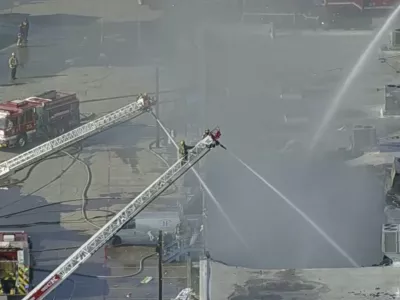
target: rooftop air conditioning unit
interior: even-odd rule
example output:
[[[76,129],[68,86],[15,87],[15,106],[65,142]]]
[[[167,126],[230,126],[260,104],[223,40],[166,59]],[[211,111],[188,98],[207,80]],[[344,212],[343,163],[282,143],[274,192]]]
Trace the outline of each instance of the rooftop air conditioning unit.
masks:
[[[394,49],[400,49],[400,29],[395,29],[395,30],[391,32],[390,39],[391,47]]]
[[[384,100],[385,102],[384,115],[400,115],[400,85],[396,84],[389,84],[384,86]]]
[[[399,239],[400,225],[398,224],[384,224],[382,228],[382,252],[389,258],[394,262],[400,262]]]

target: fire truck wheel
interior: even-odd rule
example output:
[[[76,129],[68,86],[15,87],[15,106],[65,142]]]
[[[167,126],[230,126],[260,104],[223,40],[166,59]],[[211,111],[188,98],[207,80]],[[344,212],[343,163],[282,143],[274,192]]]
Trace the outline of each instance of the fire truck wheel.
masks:
[[[117,246],[122,244],[122,241],[120,237],[118,236],[114,236],[112,239],[112,246]]]
[[[17,140],[17,144],[19,148],[23,148],[25,147],[27,142],[27,138],[26,135],[20,135]]]

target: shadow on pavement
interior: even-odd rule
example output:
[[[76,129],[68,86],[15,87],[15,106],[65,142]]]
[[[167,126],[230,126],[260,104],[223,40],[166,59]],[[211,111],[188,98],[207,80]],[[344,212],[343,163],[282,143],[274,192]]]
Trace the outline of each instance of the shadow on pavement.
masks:
[[[4,87],[15,86],[19,86],[24,85],[27,83],[25,82],[13,82],[15,83],[10,83],[0,84],[0,87]]]
[[[17,0],[19,1],[11,0],[1,0],[0,3],[0,8],[1,10],[12,9],[17,5],[14,4],[18,3],[18,5],[30,4],[34,4],[43,3],[49,0]]]
[[[103,264],[87,262],[83,265],[61,285],[48,296],[51,297],[56,297],[56,299],[72,299],[70,298],[77,299],[82,298],[87,299],[92,297],[96,299],[102,298],[109,293],[109,288],[106,279],[95,278],[98,276],[109,276],[109,269],[104,267]],[[42,280],[60,264],[47,265],[46,268],[37,268],[37,281]],[[101,249],[99,252],[103,252]]]
[[[43,271],[34,272],[34,283],[38,283],[50,273],[43,270],[52,271],[66,258],[76,250],[70,247],[79,246],[85,242],[88,237],[83,235],[80,231],[67,230],[60,226],[61,216],[61,212],[67,212],[74,211],[82,205],[80,201],[64,203],[50,203],[43,198],[35,195],[26,196],[22,195],[19,188],[15,187],[7,190],[0,190],[1,205],[0,206],[0,231],[6,230],[11,231],[27,231],[31,237],[36,264],[35,268]],[[70,280],[65,281],[54,293],[58,299],[67,299],[71,297],[72,291],[76,297],[97,297],[103,295],[108,289],[106,281],[101,279],[78,276],[72,276]],[[82,266],[78,272],[93,276],[106,274],[103,267],[104,259],[104,253],[100,250],[98,255]],[[67,248],[67,250],[60,250],[60,248]]]
[[[36,44],[30,45],[29,44],[29,48],[47,48],[52,46],[56,46],[58,44],[54,43],[48,43],[50,44],[38,45],[34,45]]]
[[[171,57],[180,56],[176,53],[179,37],[181,31],[170,25],[172,16],[151,21],[144,21],[139,23],[135,21],[123,22],[100,22],[99,18],[84,16],[62,14],[50,15],[28,16],[31,23],[28,51],[30,52],[25,64],[24,73],[25,77],[35,80],[40,80],[48,74],[56,74],[70,68],[103,67],[137,67],[147,65],[152,65],[160,60],[169,61]],[[28,15],[22,14],[2,14],[0,18],[0,23],[7,24],[9,32],[8,42],[4,42],[3,48],[13,44],[18,30],[18,24]],[[8,57],[11,53],[17,51],[16,47],[13,47],[0,56],[0,63],[6,66]],[[0,70],[0,81],[6,81],[5,71]],[[189,41],[190,49],[194,49],[193,41]],[[7,39],[0,38],[0,48],[2,47],[1,43]]]
[[[10,27],[14,25],[16,29],[19,27],[17,27],[25,18],[29,17],[29,14],[19,13],[3,13],[5,14],[0,14],[0,22]],[[0,1],[3,2],[4,0]]]
[[[26,77],[22,77],[22,79],[29,79],[42,78],[46,78],[61,77],[68,76],[64,74],[54,74],[52,75],[48,75],[34,76]]]
[[[51,15],[46,15],[30,16],[29,19],[31,23],[37,26],[71,26],[69,25],[78,26],[86,26],[94,22],[99,18],[95,17],[84,16],[65,14],[53,14]]]

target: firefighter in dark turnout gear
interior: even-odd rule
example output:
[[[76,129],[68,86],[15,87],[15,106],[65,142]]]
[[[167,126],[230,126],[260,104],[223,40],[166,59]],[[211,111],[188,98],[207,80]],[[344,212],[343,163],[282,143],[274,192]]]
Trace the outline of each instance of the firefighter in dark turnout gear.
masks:
[[[179,145],[179,156],[181,160],[181,165],[183,165],[187,162],[188,156],[188,151],[194,148],[194,146],[189,146],[184,143],[186,142],[182,140]]]
[[[29,28],[30,25],[27,17],[26,19],[25,17],[24,21],[21,22],[19,26],[19,31],[26,39],[28,38]]]
[[[152,102],[151,104],[152,98],[151,100],[150,96],[146,93],[142,94],[139,94],[138,99],[137,97],[137,102],[142,108],[150,110],[151,106]]]
[[[203,139],[207,137],[209,134],[210,136],[210,130],[208,129],[206,129],[202,137]]]
[[[150,107],[151,103],[151,99],[149,95],[146,93],[145,92],[142,96],[143,98],[145,108],[146,107]]]
[[[25,28],[25,36],[27,42],[28,38],[28,37],[30,25],[28,18],[25,18],[24,22],[23,23],[23,24]]]
[[[23,21],[19,26],[19,35],[21,40],[20,43],[22,44],[26,44],[27,40],[28,33],[29,27],[28,23],[25,21]]]
[[[9,62],[9,67],[11,71],[11,79],[14,80],[16,79],[16,75],[18,63],[18,60],[15,54],[16,53],[12,53],[11,57],[9,59],[8,64]]]

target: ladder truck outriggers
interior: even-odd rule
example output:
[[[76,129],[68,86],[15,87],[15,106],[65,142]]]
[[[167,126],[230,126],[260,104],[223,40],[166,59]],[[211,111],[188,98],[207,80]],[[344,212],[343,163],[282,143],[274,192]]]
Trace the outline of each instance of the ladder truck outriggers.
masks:
[[[0,164],[0,179],[4,179],[12,175],[16,172],[28,166],[84,139],[106,130],[114,126],[130,120],[139,116],[146,112],[150,111],[152,106],[155,104],[155,100],[146,95],[140,95],[138,99],[134,102],[85,124],[78,127],[29,150],[10,159],[1,163]]]
[[[213,148],[218,145],[218,141],[221,135],[219,128],[217,128],[195,145],[193,149],[189,150],[187,157],[181,158],[124,208],[117,214],[85,243],[71,255],[40,283],[27,295],[22,300],[37,300],[42,299],[46,296],[66,279],[104,245],[128,222],[135,217],[153,201],[191,168]]]

